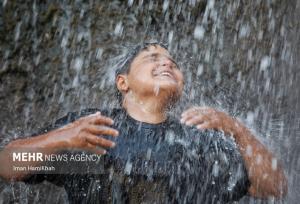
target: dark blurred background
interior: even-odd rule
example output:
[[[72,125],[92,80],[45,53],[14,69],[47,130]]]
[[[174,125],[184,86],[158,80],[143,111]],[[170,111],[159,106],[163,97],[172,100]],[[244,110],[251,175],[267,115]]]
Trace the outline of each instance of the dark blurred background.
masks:
[[[192,105],[206,105],[221,109],[242,120],[275,154],[282,162],[289,180],[289,194],[284,200],[276,201],[271,199],[266,201],[245,197],[239,203],[298,203],[300,198],[300,163],[299,159],[300,127],[299,77],[300,51],[300,0],[256,0],[252,1],[240,0],[178,0],[174,1],[126,0],[99,1],[67,0],[36,0],[32,1],[0,0],[0,134],[2,147],[13,139],[27,136],[70,111],[77,111],[90,107],[114,107],[118,105],[114,96],[114,71],[122,58],[133,45],[146,41],[157,40],[168,44],[168,48],[178,62],[185,75],[186,86],[183,97],[173,114],[177,115],[186,108]],[[0,203],[67,203],[67,198],[64,190],[46,182],[32,187],[21,182],[11,184],[0,182]]]

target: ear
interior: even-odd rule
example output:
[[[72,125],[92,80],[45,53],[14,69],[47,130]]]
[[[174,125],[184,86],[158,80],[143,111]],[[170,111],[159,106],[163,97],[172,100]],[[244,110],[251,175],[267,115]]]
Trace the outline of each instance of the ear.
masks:
[[[128,92],[129,88],[129,87],[127,79],[127,75],[125,75],[121,74],[117,76],[116,80],[116,84],[118,89],[121,93],[125,93]]]

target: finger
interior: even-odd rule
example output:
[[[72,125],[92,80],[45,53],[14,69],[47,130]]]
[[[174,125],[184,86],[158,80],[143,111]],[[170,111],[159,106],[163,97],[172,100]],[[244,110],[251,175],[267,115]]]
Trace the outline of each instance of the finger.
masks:
[[[77,120],[82,121],[83,121],[87,122],[92,121],[99,117],[101,117],[101,114],[98,110],[97,112],[86,116],[81,117]]]
[[[91,117],[99,115],[101,115],[101,112],[99,111],[96,112],[88,115],[85,117]]]
[[[94,154],[103,155],[107,153],[107,152],[106,150],[102,148],[92,144],[88,143],[87,142],[87,146],[84,148],[81,149],[88,151],[96,153]]]
[[[214,112],[212,108],[204,107],[197,107],[197,111],[195,108],[193,111],[189,111],[189,112],[182,116],[182,121],[186,121],[195,116],[196,115],[202,115],[208,117],[209,117],[209,116],[214,114]]]
[[[197,129],[212,129],[211,125],[208,123],[205,122],[196,126]]]
[[[187,111],[182,114],[182,118],[185,119],[192,117],[196,115],[202,114],[208,112],[204,110],[206,109],[204,109],[200,107],[195,107],[197,108],[193,108]]]
[[[205,122],[206,120],[205,116],[201,115],[197,115],[197,116],[191,118],[185,121],[185,124],[188,125],[197,125]]]
[[[215,108],[214,110],[213,108],[204,106],[205,107],[199,107],[199,110],[197,110],[203,114],[213,114],[215,112]]]
[[[114,122],[111,118],[100,115],[96,115],[95,117],[91,118],[89,122],[91,123],[89,124],[93,124],[106,125],[112,125]]]
[[[119,132],[115,129],[105,126],[101,125],[90,125],[87,127],[87,131],[90,133],[98,135],[106,135],[115,136],[115,137],[119,135]]]
[[[190,112],[185,115],[181,117],[181,123],[185,123],[189,120],[193,119],[193,118],[201,115],[202,114],[198,111],[192,111],[194,112]]]
[[[115,146],[115,143],[112,141],[105,139],[101,137],[97,137],[97,136],[91,134],[87,134],[85,137],[87,142],[91,144],[96,145],[102,147],[106,147],[111,148]]]
[[[204,106],[202,107],[193,107],[183,112],[182,116],[184,116],[195,113],[199,112],[205,114],[213,112],[214,109],[209,107]]]
[[[90,114],[86,116],[80,118],[80,119],[89,120],[96,117],[100,116],[102,114],[98,111],[92,114]]]
[[[80,118],[80,120],[85,120],[92,124],[99,124],[112,125],[114,122],[111,118],[103,116],[99,111],[93,114],[91,114],[87,116]]]
[[[194,112],[198,110],[200,107],[192,107],[184,111],[183,112],[181,116],[184,116],[189,115],[189,114]]]

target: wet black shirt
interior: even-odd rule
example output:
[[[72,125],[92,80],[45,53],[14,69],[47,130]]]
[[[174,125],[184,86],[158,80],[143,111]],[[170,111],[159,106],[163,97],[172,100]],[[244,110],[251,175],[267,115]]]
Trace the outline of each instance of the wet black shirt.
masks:
[[[115,122],[113,126],[121,133],[117,138],[109,137],[116,142],[116,147],[108,150],[107,154],[101,157],[99,165],[99,174],[87,175],[82,174],[56,175],[33,175],[26,181],[33,183],[45,180],[65,187],[70,203],[195,203],[223,203],[238,200],[246,194],[249,184],[246,170],[241,156],[234,142],[223,134],[212,130],[203,131],[180,124],[178,120],[170,118],[161,124],[150,124],[137,121],[132,118],[122,109],[114,109],[110,110],[101,110],[101,114],[113,118]],[[99,109],[88,109],[77,113],[73,112],[56,121],[54,125],[43,130],[47,131],[64,125],[86,115],[94,113]]]

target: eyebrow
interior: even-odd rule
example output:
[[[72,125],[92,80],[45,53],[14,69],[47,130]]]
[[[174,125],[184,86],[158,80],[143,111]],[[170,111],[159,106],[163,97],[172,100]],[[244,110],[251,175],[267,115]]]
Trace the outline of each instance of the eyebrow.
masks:
[[[170,60],[179,68],[178,64],[177,63],[171,56],[157,53],[152,53],[152,54],[144,56],[142,59],[143,59],[151,57],[157,57],[161,55],[169,59]]]

